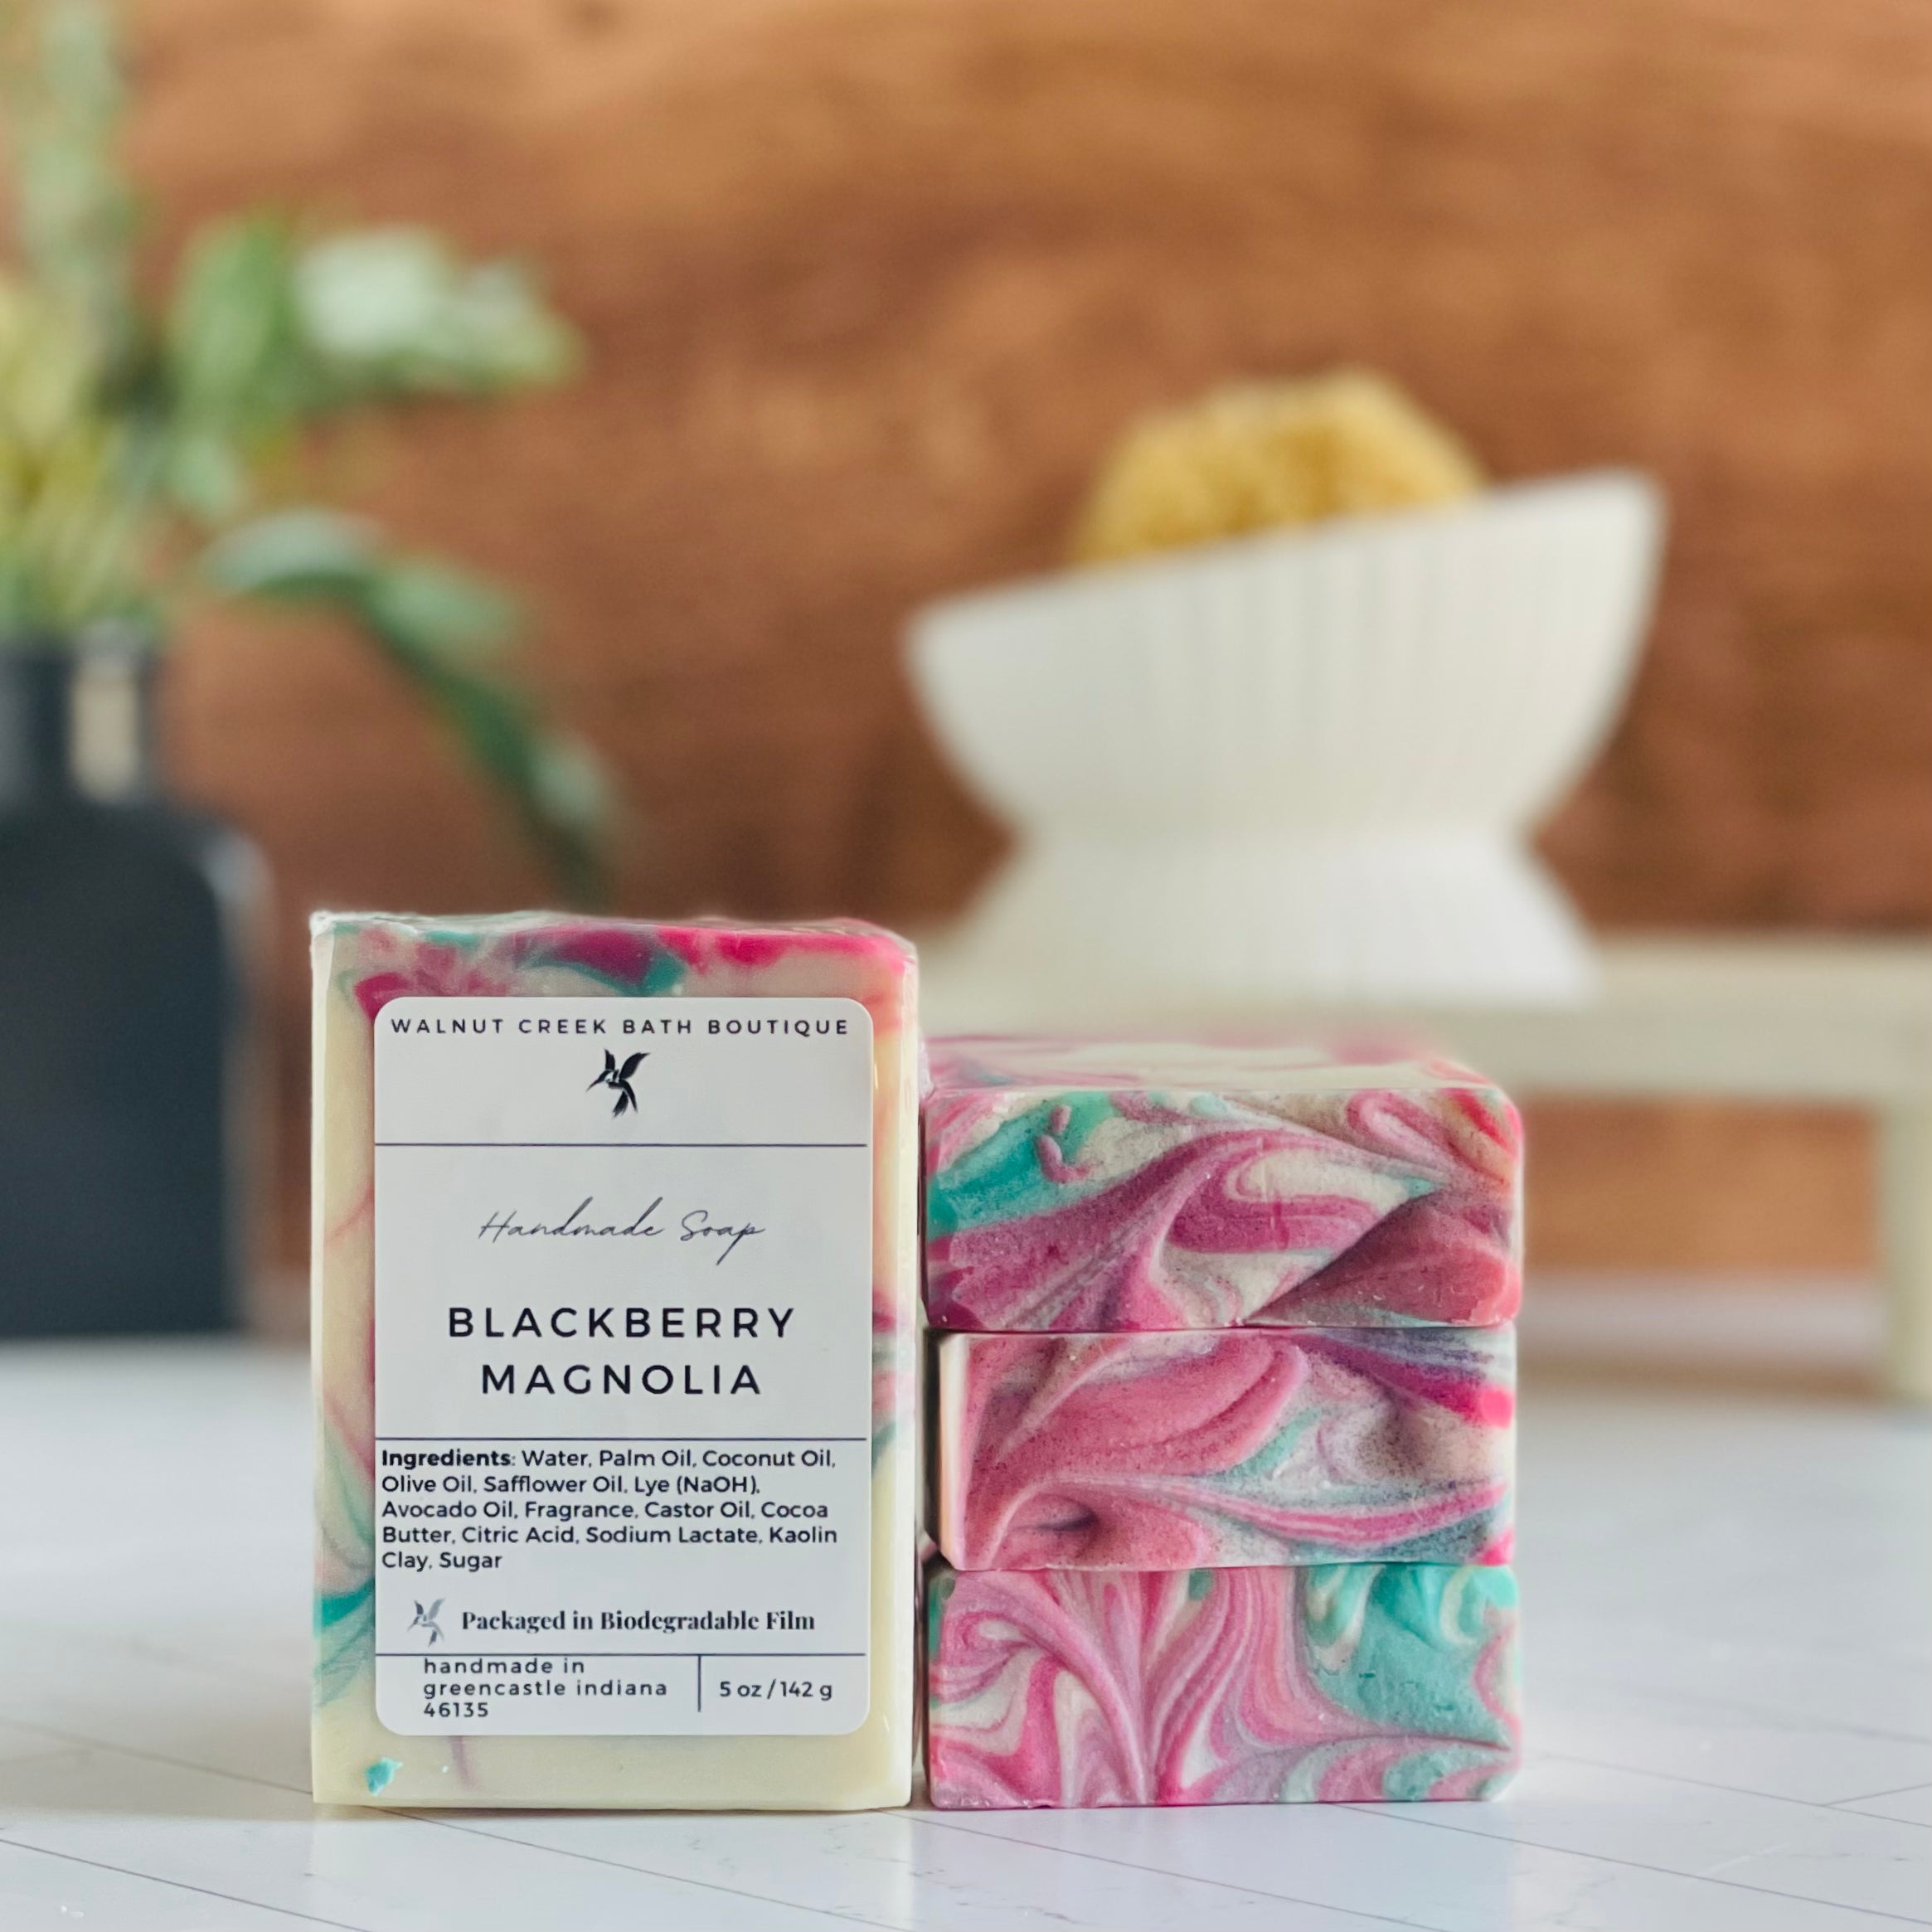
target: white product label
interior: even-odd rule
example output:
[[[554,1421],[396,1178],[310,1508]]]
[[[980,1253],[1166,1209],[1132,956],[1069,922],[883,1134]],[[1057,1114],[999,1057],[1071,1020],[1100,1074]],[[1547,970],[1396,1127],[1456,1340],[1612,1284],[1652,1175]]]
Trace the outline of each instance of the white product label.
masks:
[[[833,1734],[865,1719],[870,1699],[872,1036],[866,1008],[844,998],[400,998],[375,1019],[375,1509],[376,1713],[404,1735]]]

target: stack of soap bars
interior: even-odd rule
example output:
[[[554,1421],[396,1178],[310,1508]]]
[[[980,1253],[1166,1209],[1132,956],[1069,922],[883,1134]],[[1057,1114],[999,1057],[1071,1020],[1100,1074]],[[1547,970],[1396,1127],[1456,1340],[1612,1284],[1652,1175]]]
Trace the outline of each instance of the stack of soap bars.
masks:
[[[1498,1791],[1517,1761],[1516,1595],[1511,1570],[1515,1314],[1521,1291],[1520,1124],[1501,1092],[1457,1066],[1360,1047],[1246,1050],[960,1037],[934,1041],[925,1121],[926,1308],[935,1336],[934,1564],[928,1589],[927,1766],[931,1802],[948,1808],[1476,1798]]]

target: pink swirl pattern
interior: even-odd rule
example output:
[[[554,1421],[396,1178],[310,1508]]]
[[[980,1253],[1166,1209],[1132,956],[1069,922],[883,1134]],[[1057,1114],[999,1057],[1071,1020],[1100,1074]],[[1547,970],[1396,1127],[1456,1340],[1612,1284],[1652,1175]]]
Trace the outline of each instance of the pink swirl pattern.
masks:
[[[1085,1332],[1267,1326],[1491,1325],[1513,1318],[1521,1297],[1520,1119],[1498,1089],[1452,1064],[1360,1041],[1266,1049],[972,1038],[931,1042],[933,1090],[926,1103],[927,1308],[935,1324],[959,1329]]]
[[[1519,1759],[1514,1580],[1506,1568],[1352,1566],[1183,1572],[938,1572],[929,1591],[927,1763],[930,1801],[942,1809],[1488,1798],[1507,1784]]]
[[[1509,1553],[1513,1460],[1514,1330],[1421,1328],[1077,1336],[949,1334],[939,1338],[938,1546],[959,1570],[1072,1568],[1143,1570],[1331,1561],[1504,1562]]]
[[[871,1016],[875,1052],[872,1331],[873,1587],[881,1677],[896,1696],[876,1695],[866,1728],[896,1767],[910,1752],[910,1668],[894,1674],[892,1647],[910,1643],[896,1619],[913,1551],[908,1496],[916,1389],[917,1257],[910,1198],[920,1070],[915,956],[896,934],[854,921],[759,928],[706,920],[672,925],[536,914],[468,918],[321,915],[314,925],[318,1089],[326,1094],[316,1154],[318,1318],[314,1332],[318,1449],[314,1692],[318,1794],[333,1803],[689,1803],[688,1789],[725,1791],[712,1759],[682,1758],[682,1740],[474,1737],[400,1741],[377,1722],[374,1706],[373,1027],[384,1005],[401,996],[835,997],[860,1001]]]

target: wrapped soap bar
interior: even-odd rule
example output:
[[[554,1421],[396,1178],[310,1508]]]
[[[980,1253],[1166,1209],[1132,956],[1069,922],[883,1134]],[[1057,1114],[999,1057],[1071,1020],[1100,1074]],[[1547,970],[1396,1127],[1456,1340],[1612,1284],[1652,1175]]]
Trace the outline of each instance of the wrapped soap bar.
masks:
[[[1500,1328],[1219,1332],[1093,1336],[950,1333],[938,1337],[937,1544],[957,1569],[1158,1569],[1340,1561],[1502,1562],[1509,1556],[1513,1466],[1514,1332]]]
[[[973,1036],[931,1042],[933,1090],[926,1104],[927,1313],[939,1327],[1087,1332],[1270,1325],[1493,1324],[1514,1317],[1521,1293],[1520,1122],[1495,1086],[1454,1065],[1369,1044],[1247,1048]]]
[[[463,920],[322,915],[315,921],[314,1321],[319,1527],[313,1778],[318,1800],[399,1805],[854,1808],[905,1803],[913,1755],[916,1104],[915,962],[902,940],[867,926],[659,925],[539,915]]]
[[[1510,1570],[1498,1566],[1337,1565],[1179,1571],[937,1571],[929,1588],[926,1756],[930,1797],[941,1809],[1470,1799],[1492,1797],[1509,1781],[1519,1755],[1516,1587]]]

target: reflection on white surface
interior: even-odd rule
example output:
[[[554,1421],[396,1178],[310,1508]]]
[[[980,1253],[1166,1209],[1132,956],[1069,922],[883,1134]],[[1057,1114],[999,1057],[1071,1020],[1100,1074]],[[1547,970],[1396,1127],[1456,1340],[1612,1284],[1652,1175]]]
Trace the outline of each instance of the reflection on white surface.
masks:
[[[1543,1276],[1527,1297],[1519,1322],[1521,1359],[1529,1370],[1632,1379],[1708,1380],[1875,1392],[1880,1383],[1886,1313],[1876,1283],[1832,1276],[1682,1278],[1663,1274],[1577,1273],[1554,1280]]]
[[[1366,1929],[1398,1921],[1454,1932],[1517,1925],[1692,1932],[1830,1932],[1925,1921],[1932,1852],[1932,1582],[1925,1512],[1932,1444],[1923,1422],[1858,1401],[1554,1386],[1525,1400],[1522,1510],[1531,1763],[1514,1795],[1498,1806],[1226,1808],[1192,1811],[756,1818],[486,1813],[416,1817],[314,1813],[306,1796],[307,1415],[304,1364],[236,1345],[18,1348],[0,1355],[0,1447],[11,1469],[0,1558],[0,1926],[461,1928],[923,1926]]]

